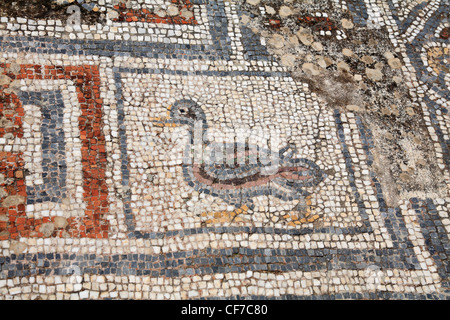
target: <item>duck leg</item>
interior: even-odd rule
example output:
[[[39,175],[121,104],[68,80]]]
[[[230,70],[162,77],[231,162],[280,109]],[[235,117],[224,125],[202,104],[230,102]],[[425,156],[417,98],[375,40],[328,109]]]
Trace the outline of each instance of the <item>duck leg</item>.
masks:
[[[319,218],[319,215],[312,215],[312,196],[306,191],[299,188],[292,190],[292,183],[285,180],[280,179],[275,181],[274,181],[270,191],[270,195],[282,200],[289,201],[299,200],[298,204],[288,213],[282,216],[289,226],[296,226],[301,224],[313,222]]]
[[[294,226],[306,223],[311,223],[317,220],[320,216],[316,214],[314,216],[312,213],[312,205],[311,196],[304,197],[306,198],[301,198],[299,203],[293,208],[293,212],[289,214],[286,214],[283,218],[288,221],[288,225]]]

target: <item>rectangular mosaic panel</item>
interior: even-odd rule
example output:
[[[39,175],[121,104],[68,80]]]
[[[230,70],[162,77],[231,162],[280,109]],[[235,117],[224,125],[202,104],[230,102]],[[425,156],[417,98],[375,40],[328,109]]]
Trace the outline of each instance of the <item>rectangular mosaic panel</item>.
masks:
[[[35,163],[27,166],[21,161],[21,166],[15,165],[32,176],[27,180],[22,173],[22,184],[27,183],[26,192],[20,199],[16,197],[8,203],[7,215],[9,220],[8,231],[13,238],[21,237],[63,236],[63,234],[85,237],[102,237],[107,235],[107,224],[102,223],[100,217],[108,210],[106,189],[102,180],[105,171],[101,167],[101,163],[105,161],[104,137],[100,129],[100,125],[96,120],[102,117],[101,111],[102,101],[99,96],[98,89],[99,82],[97,69],[90,66],[74,67],[43,66],[37,65],[21,65],[20,73],[13,77],[19,80],[25,79],[50,80],[65,79],[76,80],[72,88],[77,96],[81,113],[78,119],[79,125],[76,132],[82,142],[78,152],[81,156],[81,161],[82,172],[74,173],[74,175],[82,176],[83,184],[74,188],[80,193],[82,189],[84,216],[80,219],[70,218],[65,220],[61,227],[70,226],[68,230],[59,230],[50,222],[62,215],[65,210],[64,206],[49,206],[48,203],[67,202],[69,195],[64,196],[67,171],[64,133],[62,129],[63,121],[63,104],[61,94],[48,91],[40,92],[23,92],[19,94],[21,99],[15,95],[11,94],[9,100],[14,102],[16,110],[24,110],[24,105],[29,106],[22,117],[29,120],[24,126],[25,119],[20,119],[18,129],[24,131],[23,139],[36,137],[33,127],[33,119],[36,115],[32,106],[38,109],[37,114],[41,113],[41,124],[35,126],[41,129],[36,139],[40,143],[35,147],[17,155]],[[37,218],[33,217],[35,212],[39,212]]]

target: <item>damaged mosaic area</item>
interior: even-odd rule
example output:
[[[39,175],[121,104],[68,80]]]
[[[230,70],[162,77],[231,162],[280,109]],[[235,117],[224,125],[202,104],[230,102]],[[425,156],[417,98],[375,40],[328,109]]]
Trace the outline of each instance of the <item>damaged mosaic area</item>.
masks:
[[[410,299],[449,299],[450,287],[450,230],[448,186],[449,182],[449,0],[290,0],[127,0],[104,0],[6,1],[0,7],[0,299]]]

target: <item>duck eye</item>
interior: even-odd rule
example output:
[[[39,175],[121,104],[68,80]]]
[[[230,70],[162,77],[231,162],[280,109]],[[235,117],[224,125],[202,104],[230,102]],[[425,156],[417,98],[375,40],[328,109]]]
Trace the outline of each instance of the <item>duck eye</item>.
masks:
[[[185,110],[184,109],[180,109],[180,113],[185,113]]]

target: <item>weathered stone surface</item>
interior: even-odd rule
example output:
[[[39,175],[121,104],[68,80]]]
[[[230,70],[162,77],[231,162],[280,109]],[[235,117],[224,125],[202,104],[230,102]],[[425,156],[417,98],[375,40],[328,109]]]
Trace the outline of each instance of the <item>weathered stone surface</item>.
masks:
[[[322,68],[324,68],[325,69],[328,65],[325,59],[321,56],[317,56],[316,59],[317,64]]]
[[[401,173],[400,176],[399,176],[402,181],[407,182],[411,181],[411,177],[408,173],[404,172],[405,173]]]
[[[5,188],[1,187],[0,188],[0,199],[5,198],[7,196],[8,196],[9,193],[7,192]]]
[[[12,73],[16,75],[21,71],[21,68],[19,64],[14,62],[12,62],[8,68],[8,72]]]
[[[0,118],[0,128],[10,128],[14,127],[14,123],[10,120],[5,117],[1,117],[3,118]]]
[[[247,3],[251,5],[255,5],[255,6],[260,4],[260,0],[246,0]]]
[[[110,9],[107,12],[107,19],[112,20],[117,19],[119,16],[119,14],[116,10]]]
[[[350,72],[350,68],[348,64],[345,62],[343,61],[341,61],[337,63],[337,67],[338,71],[343,72]]]
[[[314,38],[309,30],[305,28],[300,28],[300,29],[296,34],[299,39],[303,44],[308,46],[310,45],[314,42]]]
[[[374,63],[374,61],[372,57],[371,56],[363,55],[365,56],[361,57],[361,61],[363,61],[366,65],[370,65],[370,64]]]
[[[170,16],[175,16],[179,15],[180,12],[177,6],[173,5],[169,5],[167,8],[167,14]]]
[[[355,53],[351,50],[347,48],[344,48],[342,51],[343,55],[349,57],[357,57]]]
[[[388,63],[390,67],[396,69],[400,69],[402,67],[402,63],[401,63],[400,59],[397,58],[393,58],[388,60]]]
[[[408,106],[405,110],[408,115],[413,116],[415,115],[415,112],[413,108],[409,107]]]
[[[181,16],[187,19],[193,18],[194,16],[193,12],[187,9],[182,9],[180,15],[181,13]]]
[[[295,47],[296,46],[300,45],[299,44],[299,41],[297,36],[293,35],[291,35],[288,37],[290,45]]]
[[[271,15],[277,14],[276,13],[276,11],[273,7],[269,6],[266,5],[265,8],[266,12]]]
[[[240,19],[241,21],[244,25],[248,25],[250,22],[250,17],[248,15],[242,14],[244,15],[241,15]]]
[[[267,41],[268,45],[277,49],[280,49],[284,47],[285,45],[285,41],[283,36],[281,35],[275,34]]]
[[[350,20],[346,19],[342,19],[341,22],[343,28],[348,29],[353,29],[354,25]]]
[[[11,82],[12,81],[11,78],[6,75],[4,75],[0,74],[0,86],[9,85]]]
[[[155,10],[155,14],[159,16],[160,17],[164,17],[168,16],[168,14],[166,10],[160,7]]]
[[[354,112],[360,111],[360,107],[356,105],[347,105],[346,108],[348,110]]]
[[[382,62],[377,62],[375,65],[375,69],[377,69],[381,71],[382,71],[383,67],[384,69],[385,64]]]
[[[368,78],[373,81],[381,81],[383,77],[383,75],[381,71],[377,69],[366,68],[365,70]]]
[[[384,57],[388,60],[395,58],[393,57],[395,56],[391,53],[393,52],[387,51],[384,53]]]
[[[53,233],[55,229],[55,225],[52,223],[45,223],[40,226],[39,230],[43,235],[45,237],[50,237]]]
[[[292,9],[290,7],[286,6],[281,6],[279,11],[279,15],[282,17],[287,17],[293,14]]]
[[[311,47],[315,50],[319,52],[323,51],[323,45],[319,42],[313,42],[311,45]]]
[[[286,54],[281,57],[281,63],[286,66],[291,67],[295,65],[296,57],[294,55],[290,54]]]
[[[319,75],[321,72],[319,67],[311,63],[304,63],[302,66],[303,71],[308,74],[314,76]]]
[[[10,248],[15,254],[19,254],[23,253],[27,249],[27,245],[25,243],[17,241],[13,241]]]
[[[2,203],[2,206],[7,208],[9,207],[16,206],[22,204],[24,204],[26,199],[25,198],[24,196],[18,195],[12,195],[5,198]]]
[[[53,222],[55,228],[65,228],[68,224],[68,222],[66,218],[62,217],[56,217]]]

